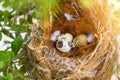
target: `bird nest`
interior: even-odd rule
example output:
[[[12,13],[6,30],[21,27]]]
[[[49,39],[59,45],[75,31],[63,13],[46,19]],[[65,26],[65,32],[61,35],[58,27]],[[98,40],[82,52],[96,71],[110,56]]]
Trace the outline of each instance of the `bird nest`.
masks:
[[[73,0],[72,2],[68,2],[64,0],[62,6],[61,6],[63,11],[54,19],[54,23],[52,24],[46,21],[43,29],[34,26],[32,30],[32,34],[33,36],[28,46],[28,52],[26,53],[27,59],[27,63],[26,63],[30,73],[30,78],[32,78],[36,80],[110,80],[111,76],[113,73],[115,69],[115,65],[117,60],[117,50],[116,33],[116,29],[114,23],[114,22],[111,17],[111,14],[108,7],[107,2],[103,0],[99,1],[100,0],[95,0],[95,3],[93,7],[89,9],[84,7],[80,4]],[[92,43],[88,44],[85,45],[81,47],[77,47],[73,50],[67,53],[63,53],[58,51],[55,46],[53,42],[50,39],[52,33],[57,30],[58,30],[62,33],[71,33],[74,37],[78,35],[79,34],[88,34],[92,32],[94,32],[96,35],[95,39]],[[73,20],[66,20],[64,13],[70,14],[72,15],[76,15],[76,17],[73,17]]]

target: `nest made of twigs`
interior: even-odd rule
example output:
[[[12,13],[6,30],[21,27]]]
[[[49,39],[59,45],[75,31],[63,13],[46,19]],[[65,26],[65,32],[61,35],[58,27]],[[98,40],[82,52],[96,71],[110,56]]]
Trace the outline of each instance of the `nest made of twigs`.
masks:
[[[55,23],[52,26],[52,30],[47,32],[40,30],[37,27],[33,33],[35,35],[31,41],[28,46],[29,48],[28,53],[26,53],[27,59],[27,64],[31,64],[31,67],[29,66],[31,71],[30,72],[31,78],[33,78],[36,80],[110,80],[111,76],[113,73],[115,69],[115,65],[117,60],[117,52],[116,33],[116,29],[114,23],[111,18],[110,12],[106,1],[102,0],[101,1],[95,0],[95,4],[94,5],[91,9],[87,9],[81,6],[77,7],[75,7],[81,4],[77,4],[77,1],[69,2],[64,2],[65,0],[63,2],[62,9],[63,7],[63,13],[62,13],[55,19]],[[63,33],[69,32],[70,33],[74,36],[75,36],[81,33],[88,34],[92,32],[94,32],[97,36],[94,42],[90,44],[88,44],[82,47],[74,49],[74,50],[64,56],[61,52],[57,51],[54,45],[50,40],[51,33],[52,33],[56,30],[60,30],[62,34]],[[64,14],[65,12],[71,14],[77,14],[78,18],[76,20],[72,21],[68,21],[64,18]],[[74,5],[70,4],[74,2],[75,3]],[[45,38],[44,36],[46,33]]]

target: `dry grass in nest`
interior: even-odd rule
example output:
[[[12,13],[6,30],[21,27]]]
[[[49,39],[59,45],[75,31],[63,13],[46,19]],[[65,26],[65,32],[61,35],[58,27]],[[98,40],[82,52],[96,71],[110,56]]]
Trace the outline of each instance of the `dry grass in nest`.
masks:
[[[36,34],[37,37],[41,37],[40,39],[36,39],[34,36],[33,39],[28,46],[30,48],[28,51],[27,55],[29,64],[31,64],[32,65],[30,75],[36,80],[110,80],[111,76],[113,73],[115,69],[115,65],[117,60],[117,50],[116,33],[116,29],[114,23],[111,18],[107,4],[107,2],[103,0],[101,0],[101,3],[96,0],[95,0],[95,4],[93,8],[89,10],[82,7],[77,7],[74,5],[72,5],[64,3],[63,6],[64,10],[62,14],[60,14],[59,16],[59,20],[58,17],[52,27],[52,31],[44,31],[43,35],[39,34],[41,31],[35,32],[32,34]],[[88,34],[92,32],[96,33],[97,36],[95,41],[92,43],[79,48],[77,48],[65,55],[62,53],[56,50],[54,45],[53,44],[50,40],[51,33],[55,31],[56,30],[60,30],[62,34],[68,32],[75,36],[81,33],[83,33]],[[78,15],[78,19],[73,21],[68,21],[64,18],[63,13],[66,13],[65,12],[76,14]],[[33,43],[37,41],[41,41],[36,44],[40,44],[40,45],[36,47],[37,46]],[[67,10],[67,6],[72,6],[68,8]],[[51,25],[49,24],[44,24],[47,25]],[[48,37],[44,37],[44,35],[46,36]],[[79,11],[84,11],[82,12]]]

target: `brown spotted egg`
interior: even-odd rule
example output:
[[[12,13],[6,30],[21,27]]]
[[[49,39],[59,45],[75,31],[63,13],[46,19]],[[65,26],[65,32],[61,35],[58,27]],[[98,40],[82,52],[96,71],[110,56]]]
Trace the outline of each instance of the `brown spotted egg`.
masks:
[[[66,34],[61,34],[58,38],[56,44],[56,48],[61,52],[69,52],[74,49],[74,46],[72,42],[73,36],[69,33],[64,33]]]
[[[74,47],[78,47],[83,46],[87,44],[87,36],[84,34],[81,34],[77,35],[73,40],[73,44],[76,46]]]
[[[61,52],[69,52],[74,49],[74,46],[72,42],[65,39],[61,39],[60,41],[59,39],[56,43],[56,48]]]
[[[64,33],[66,34],[62,34],[56,39],[59,40],[64,40],[62,39],[66,40],[71,41],[73,40],[73,38],[72,34],[68,33]]]

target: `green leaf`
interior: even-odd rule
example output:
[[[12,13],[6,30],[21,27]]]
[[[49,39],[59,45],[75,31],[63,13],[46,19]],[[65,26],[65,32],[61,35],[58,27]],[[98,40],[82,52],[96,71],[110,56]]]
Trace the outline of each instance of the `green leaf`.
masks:
[[[10,51],[0,51],[0,61],[8,62],[8,61],[14,57],[14,53]]]
[[[0,80],[6,80],[6,78],[2,76],[0,76]]]
[[[14,80],[12,73],[8,73],[7,76],[7,80]]]
[[[59,13],[60,11],[60,1],[62,0],[35,0],[37,8],[39,9],[40,15],[39,15],[42,19],[47,20],[49,19],[52,14],[52,17],[54,17],[54,15]]]
[[[19,70],[19,71],[21,74],[25,74],[25,66],[23,64],[22,66]]]
[[[15,54],[13,52],[9,51],[9,52],[7,50],[8,55],[9,53],[10,58],[10,59],[14,58]]]
[[[4,7],[8,7],[10,5],[10,1],[8,0],[4,0],[4,3],[1,5]]]
[[[3,13],[4,12],[0,10],[0,22],[2,19]]]
[[[6,29],[2,28],[1,32],[5,34],[7,36],[11,38],[14,38],[12,34],[11,32],[10,34],[10,31]]]
[[[8,25],[11,20],[12,16],[12,12],[6,11],[3,12],[4,20],[4,26],[8,26]]]
[[[24,76],[25,75],[18,70],[15,70],[15,72],[17,75],[17,80],[26,80],[28,79]]]
[[[28,25],[17,25],[14,27],[12,27],[12,31],[13,30],[17,32],[28,32],[30,30]]]
[[[16,55],[22,47],[23,41],[23,40],[22,36],[18,35],[20,36],[17,36],[11,44],[12,50]]]
[[[2,24],[0,22],[0,27],[2,27]]]
[[[0,61],[0,69],[1,69],[5,67],[5,62],[4,61]]]
[[[0,51],[0,61],[8,62],[10,59],[10,55],[5,51]]]
[[[0,69],[4,68],[8,63],[14,56],[14,53],[10,51],[0,51]]]
[[[28,22],[32,24],[32,16],[30,15],[28,15],[28,19],[27,17]]]
[[[2,33],[0,33],[0,42],[2,38]]]
[[[6,11],[5,10],[3,14],[4,16],[4,17],[9,19],[10,18],[12,17],[12,12]]]
[[[20,24],[22,24],[26,22],[27,21],[23,18],[20,19]]]

